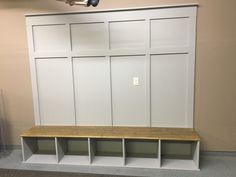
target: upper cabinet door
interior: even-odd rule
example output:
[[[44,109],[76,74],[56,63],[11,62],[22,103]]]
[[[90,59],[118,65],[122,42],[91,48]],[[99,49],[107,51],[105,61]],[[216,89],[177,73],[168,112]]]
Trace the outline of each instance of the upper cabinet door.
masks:
[[[55,59],[49,58],[51,59],[37,59],[36,64],[38,92],[40,124],[43,125],[75,125],[74,97],[73,90],[72,67],[71,60],[66,58],[53,58]]]

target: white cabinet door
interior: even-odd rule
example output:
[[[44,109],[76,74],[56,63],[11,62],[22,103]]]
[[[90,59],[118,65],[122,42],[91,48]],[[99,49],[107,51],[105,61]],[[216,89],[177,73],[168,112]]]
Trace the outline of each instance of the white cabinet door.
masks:
[[[75,125],[74,97],[73,89],[72,68],[71,60],[67,58],[50,58],[46,59],[36,59],[37,82],[38,90],[39,103],[39,107],[40,125]]]

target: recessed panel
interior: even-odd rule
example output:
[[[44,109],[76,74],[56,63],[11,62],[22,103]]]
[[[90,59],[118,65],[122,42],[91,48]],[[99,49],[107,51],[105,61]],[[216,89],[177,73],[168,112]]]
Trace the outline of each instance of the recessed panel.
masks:
[[[73,58],[74,72],[74,78],[76,98],[76,115],[77,125],[111,125],[111,110],[110,87],[109,61],[109,59],[102,57],[97,57],[93,58]]]
[[[145,32],[146,26],[145,21],[124,21],[122,22],[111,22],[110,25],[110,45],[111,49],[124,49],[141,48],[145,48],[146,38],[147,33]]]
[[[108,35],[106,31],[105,24],[103,23],[89,23],[87,24],[75,24],[71,25],[71,31],[72,45],[72,49],[76,51],[91,50],[95,50],[104,49],[108,48],[108,39],[107,37]]]
[[[46,25],[42,26],[33,26],[33,31],[34,47],[36,52],[54,52],[56,51],[61,52],[69,50],[69,35],[66,28],[66,25]]]
[[[71,60],[64,58],[59,58],[55,59],[37,59],[36,62],[37,77],[38,85],[39,107],[40,115],[40,121],[41,125],[74,125],[75,123],[74,101],[72,71],[72,67]]]
[[[186,118],[187,112],[187,84],[188,58],[188,54],[174,54],[172,55],[155,55],[151,56],[151,125],[154,127],[187,127],[187,116]]]
[[[189,29],[188,25],[189,21],[188,18],[174,18],[172,19],[159,19],[151,20],[151,47],[154,48],[173,47],[179,47],[188,45],[188,41]]]
[[[145,69],[146,67],[145,56],[125,56],[123,57],[112,57],[111,60],[112,89],[113,123],[114,126],[147,126],[148,122],[146,115],[146,90]],[[138,84],[134,80],[138,80]]]

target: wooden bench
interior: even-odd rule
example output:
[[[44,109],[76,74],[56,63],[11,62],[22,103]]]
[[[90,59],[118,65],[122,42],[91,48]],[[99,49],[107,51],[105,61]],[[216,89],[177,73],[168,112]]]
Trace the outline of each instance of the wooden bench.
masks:
[[[195,170],[199,170],[199,161],[200,137],[193,129],[185,128],[160,128],[138,127],[115,127],[93,126],[36,126],[24,132],[21,136],[22,144],[23,161],[26,163],[41,163],[85,165],[119,166],[145,168],[161,168],[172,169]]]

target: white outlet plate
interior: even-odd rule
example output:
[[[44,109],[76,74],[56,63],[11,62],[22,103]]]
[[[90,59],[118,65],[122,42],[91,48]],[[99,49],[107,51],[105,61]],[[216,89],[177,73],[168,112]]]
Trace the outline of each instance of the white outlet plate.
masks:
[[[140,85],[139,81],[139,77],[133,77],[133,85],[135,86],[139,86]]]

